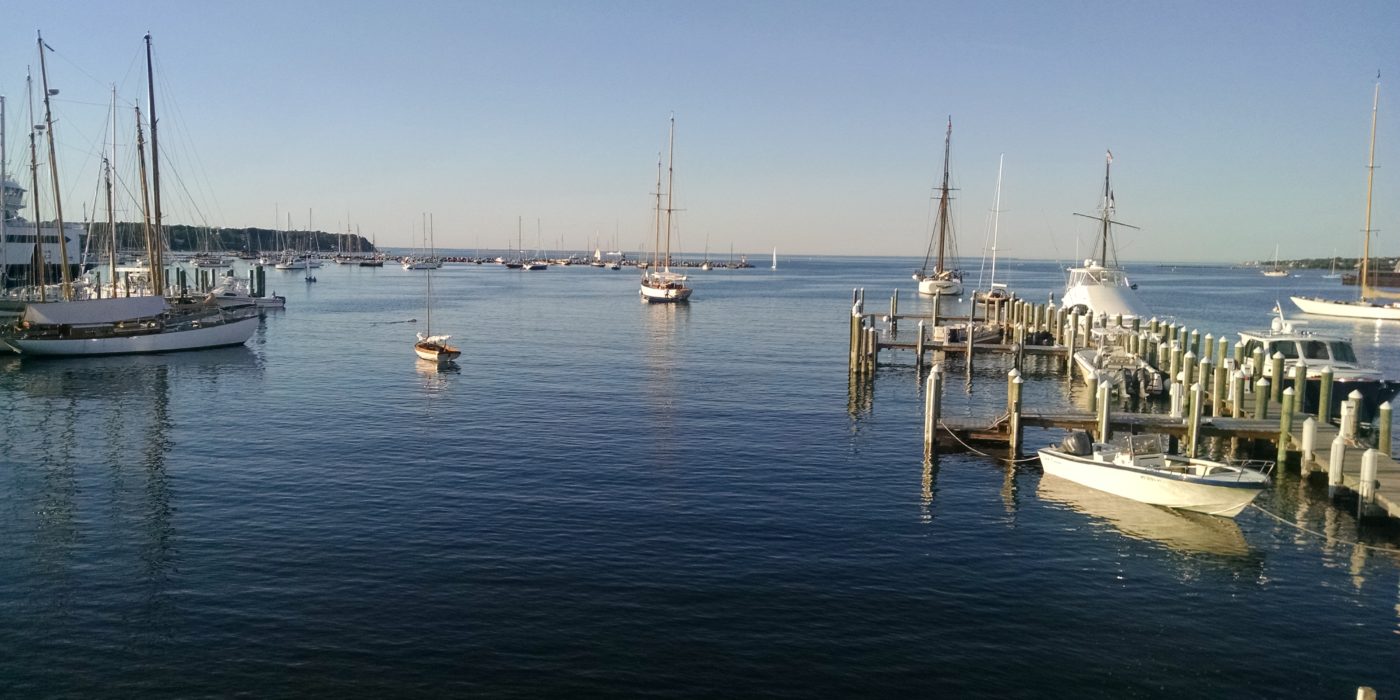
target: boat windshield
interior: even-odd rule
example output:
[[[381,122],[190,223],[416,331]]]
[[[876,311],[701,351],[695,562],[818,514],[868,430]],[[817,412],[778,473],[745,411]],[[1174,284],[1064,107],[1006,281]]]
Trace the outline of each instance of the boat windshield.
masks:
[[[1290,340],[1286,341],[1280,341],[1270,342],[1267,355],[1271,357],[1275,354],[1281,354],[1284,359],[1297,359],[1298,355],[1297,344],[1293,341]]]
[[[1322,341],[1316,340],[1309,340],[1300,342],[1304,358],[1310,360],[1325,360],[1329,359],[1328,350],[1328,344]]]
[[[1356,363],[1357,359],[1352,347],[1348,343],[1340,341],[1333,341],[1328,343],[1331,350],[1331,356],[1333,360],[1337,362]]]

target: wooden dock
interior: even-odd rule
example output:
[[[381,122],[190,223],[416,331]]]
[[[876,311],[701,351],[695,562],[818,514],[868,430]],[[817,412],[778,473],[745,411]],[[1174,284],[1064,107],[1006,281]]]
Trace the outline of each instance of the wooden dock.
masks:
[[[863,291],[852,294],[850,368],[853,385],[873,378],[881,351],[913,350],[915,367],[932,366],[925,398],[925,458],[940,450],[981,443],[1005,445],[1014,457],[1021,455],[1025,427],[1088,431],[1101,441],[1116,433],[1158,433],[1182,441],[1185,454],[1198,455],[1211,442],[1229,457],[1270,455],[1281,469],[1297,464],[1305,475],[1326,472],[1333,495],[1356,493],[1361,516],[1384,515],[1400,519],[1400,464],[1390,457],[1391,415],[1390,404],[1383,404],[1368,436],[1360,435],[1359,399],[1344,401],[1340,417],[1322,405],[1316,417],[1301,410],[1305,377],[1301,371],[1284,374],[1282,355],[1273,357],[1272,384],[1260,374],[1264,358],[1257,355],[1251,365],[1243,365],[1242,344],[1235,344],[1232,357],[1227,340],[1154,319],[1096,319],[1015,298],[977,301],[970,315],[940,315],[940,298],[934,298],[930,314],[910,315],[898,313],[898,293],[891,297],[889,314],[865,313]],[[1170,381],[1171,413],[1125,412],[1121,394],[1127,391],[1107,374],[1090,368],[1084,379],[1090,389],[1089,410],[1035,411],[1021,405],[1022,356],[1065,357],[1064,372],[1077,373],[1072,355],[1085,347],[1095,328],[1131,334],[1131,348]],[[948,354],[965,354],[970,365],[974,353],[998,354],[1015,358],[1008,378],[1006,412],[997,418],[979,421],[942,419],[942,373],[939,357]],[[1331,396],[1331,374],[1324,369],[1321,397]],[[899,323],[917,322],[917,332],[900,337]],[[876,322],[886,324],[886,334],[877,329]],[[1239,370],[1252,365],[1253,375]]]

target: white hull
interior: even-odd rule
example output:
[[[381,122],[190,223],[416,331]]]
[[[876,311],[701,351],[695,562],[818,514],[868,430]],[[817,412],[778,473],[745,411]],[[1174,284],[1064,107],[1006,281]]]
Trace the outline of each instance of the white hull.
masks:
[[[274,265],[274,269],[281,270],[302,270],[307,268],[307,264],[303,261],[294,261],[292,262],[281,262]]]
[[[1359,301],[1342,301],[1294,296],[1290,300],[1302,311],[1311,314],[1350,318],[1385,320],[1400,320],[1400,305],[1390,304],[1381,304]]]
[[[918,293],[926,295],[943,295],[952,296],[959,295],[963,292],[963,287],[960,281],[952,279],[945,280],[929,278],[919,280],[918,285]]]
[[[1106,493],[1051,474],[1045,474],[1037,486],[1037,497],[1044,501],[1062,504],[1073,510],[1104,521],[1126,537],[1155,542],[1178,551],[1243,557],[1249,553],[1249,547],[1239,527],[1233,520],[1165,509]]]
[[[1149,504],[1233,518],[1252,502],[1262,490],[1262,485],[1254,481],[1238,480],[1223,476],[1212,483],[1206,478],[1195,478],[1148,469],[1116,464],[1089,457],[1080,457],[1049,449],[1040,449],[1039,454],[1044,472],[1105,492]]]
[[[73,339],[29,339],[9,338],[3,341],[19,354],[35,356],[81,356],[158,353],[212,348],[244,344],[251,336],[258,326],[258,318],[254,316],[229,323],[177,331],[121,337]]]
[[[643,285],[640,289],[641,298],[645,301],[663,303],[686,301],[691,295],[692,289],[687,287],[675,288],[659,289]]]

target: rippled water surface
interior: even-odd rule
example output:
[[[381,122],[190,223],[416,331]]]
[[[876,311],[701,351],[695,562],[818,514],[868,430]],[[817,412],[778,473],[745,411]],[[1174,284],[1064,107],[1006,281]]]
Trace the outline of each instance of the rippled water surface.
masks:
[[[1400,557],[1349,543],[1398,546],[1393,531],[1364,527],[1295,475],[1281,477],[1259,503],[1288,523],[1249,509],[1234,522],[1172,514],[1042,476],[1037,465],[959,453],[922,465],[920,377],[898,353],[869,386],[847,382],[846,341],[852,287],[865,287],[870,311],[901,287],[901,312],[918,310],[907,259],[783,259],[780,269],[694,272],[694,302],[676,307],[641,305],[634,272],[556,266],[538,273],[456,264],[434,274],[433,332],[452,333],[465,352],[455,370],[417,362],[410,343],[424,324],[424,273],[327,265],[310,286],[296,273],[269,272],[269,285],[290,298],[286,312],[271,312],[247,347],[166,356],[55,361],[0,359],[0,696],[325,696],[472,695],[530,697],[598,695],[785,696],[1350,697],[1362,683],[1400,695]],[[1214,334],[1267,325],[1269,308],[1291,290],[1346,293],[1318,273],[1277,281],[1245,269],[1135,266],[1135,276],[1153,310]],[[1005,363],[978,359],[970,387],[957,357],[950,364],[949,410],[977,414],[1004,401]],[[1313,326],[1352,335],[1362,359],[1400,375],[1400,326],[1313,320]],[[1023,296],[1040,301],[1064,284],[1054,264],[1010,261],[998,270]],[[1076,399],[1050,360],[1030,366],[1029,401],[1064,405]],[[1032,431],[1028,443],[1047,443],[1059,435]]]

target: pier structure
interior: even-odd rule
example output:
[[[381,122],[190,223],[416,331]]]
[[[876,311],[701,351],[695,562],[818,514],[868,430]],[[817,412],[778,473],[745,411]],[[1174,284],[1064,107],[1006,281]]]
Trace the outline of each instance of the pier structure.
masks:
[[[1332,496],[1357,500],[1358,517],[1400,517],[1400,465],[1391,456],[1392,406],[1382,403],[1369,427],[1362,425],[1361,395],[1355,392],[1342,401],[1337,416],[1332,412],[1334,385],[1330,368],[1323,368],[1315,405],[1306,403],[1307,368],[1299,364],[1285,377],[1281,354],[1268,359],[1275,382],[1262,375],[1266,360],[1258,348],[1247,365],[1243,344],[1158,319],[1095,318],[1010,296],[998,299],[975,298],[967,315],[942,314],[942,299],[934,297],[928,314],[899,314],[897,292],[891,297],[888,314],[866,312],[864,289],[852,291],[849,369],[853,386],[873,379],[883,352],[912,351],[916,368],[931,367],[925,388],[924,449],[926,461],[942,449],[957,449],[977,443],[1005,446],[1014,459],[1022,454],[1026,427],[1087,431],[1103,442],[1116,433],[1156,433],[1168,436],[1188,456],[1269,456],[1280,469],[1297,466],[1305,476],[1326,474]],[[969,377],[975,354],[1009,356],[1005,409],[989,420],[950,419],[941,415],[945,356],[963,354]],[[1063,358],[1063,378],[1086,384],[1087,406],[1079,410],[1039,410],[1023,405],[1027,354]],[[1122,375],[1097,369],[1091,360],[1104,338],[1114,338],[1166,379],[1167,413],[1129,410],[1146,406],[1145,394],[1131,392]],[[899,323],[914,323],[913,338],[901,337]]]

